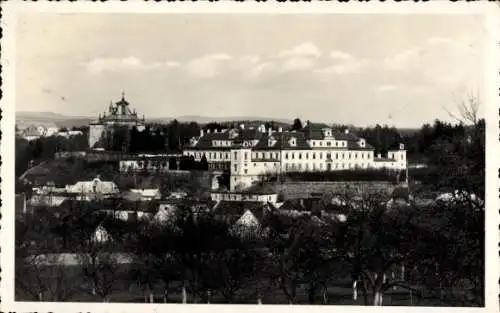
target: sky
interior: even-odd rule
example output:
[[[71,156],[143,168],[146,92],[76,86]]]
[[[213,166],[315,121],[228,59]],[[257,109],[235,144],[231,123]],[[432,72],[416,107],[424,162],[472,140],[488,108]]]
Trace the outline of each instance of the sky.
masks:
[[[268,14],[195,14],[23,13],[16,23],[16,111],[44,111],[76,116],[96,116],[107,109],[110,102],[120,100],[122,92],[139,114],[151,118],[191,115],[214,117],[228,117],[245,116],[286,119],[300,118],[311,121],[360,125],[388,124],[403,127],[415,127],[436,119],[451,120],[447,111],[456,111],[456,103],[472,92],[480,97],[484,78],[484,27],[479,16],[453,15],[297,14],[276,15]]]

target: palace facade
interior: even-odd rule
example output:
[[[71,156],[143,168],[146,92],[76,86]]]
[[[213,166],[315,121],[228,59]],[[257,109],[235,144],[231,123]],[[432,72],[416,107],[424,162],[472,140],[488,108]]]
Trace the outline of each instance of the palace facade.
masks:
[[[194,157],[198,161],[205,156],[212,171],[230,172],[230,191],[243,190],[262,178],[263,176],[291,172],[318,172],[361,169],[382,169],[403,170],[407,168],[406,151],[403,144],[399,145],[398,149],[388,151],[387,155],[375,154],[375,148],[361,138],[351,133],[347,129],[343,132],[336,131],[327,125],[308,123],[301,131],[285,131],[281,128],[274,130],[263,127],[247,129],[242,124],[239,128],[212,132],[202,130],[199,137],[192,138],[190,146],[184,148],[183,154]]]

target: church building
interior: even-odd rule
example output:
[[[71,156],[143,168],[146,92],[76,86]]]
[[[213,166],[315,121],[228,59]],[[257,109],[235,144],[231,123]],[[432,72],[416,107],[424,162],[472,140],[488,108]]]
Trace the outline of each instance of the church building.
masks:
[[[135,110],[131,111],[130,104],[125,99],[124,93],[122,93],[122,99],[114,104],[110,103],[107,113],[99,114],[98,119],[89,125],[89,147],[92,149],[97,148],[96,144],[106,139],[106,136],[112,135],[114,127],[122,127],[124,126],[129,128],[136,127],[140,128],[145,126],[145,117],[139,118]]]

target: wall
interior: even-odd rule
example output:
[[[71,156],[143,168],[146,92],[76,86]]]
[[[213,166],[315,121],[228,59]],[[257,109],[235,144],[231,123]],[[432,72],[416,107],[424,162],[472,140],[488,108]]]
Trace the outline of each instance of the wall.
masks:
[[[389,182],[284,182],[281,184],[277,184],[276,188],[277,192],[283,194],[287,200],[288,199],[310,197],[312,193],[320,193],[324,194],[337,193],[342,193],[348,190],[356,190],[357,187],[364,192],[372,193],[373,192],[380,193],[380,192],[391,195],[396,185]]]
[[[105,128],[105,126],[100,124],[91,125],[93,124],[89,125],[89,138],[88,136],[89,143],[89,147],[92,148],[101,138],[104,132]]]

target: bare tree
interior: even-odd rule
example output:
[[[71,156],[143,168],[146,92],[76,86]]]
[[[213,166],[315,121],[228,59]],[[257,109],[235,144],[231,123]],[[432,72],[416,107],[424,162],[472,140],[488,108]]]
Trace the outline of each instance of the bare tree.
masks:
[[[470,92],[460,99],[456,101],[456,106],[459,113],[454,113],[446,108],[443,107],[450,117],[456,120],[457,122],[467,124],[477,125],[479,118],[478,113],[480,105],[480,100],[478,94],[474,92]]]
[[[106,251],[106,246],[105,244],[89,240],[86,244],[83,252],[79,254],[78,259],[81,268],[85,283],[90,286],[90,291],[92,295],[97,295],[102,298],[103,302],[109,302],[109,296],[115,288],[116,281],[120,278],[119,265],[117,255],[113,254],[112,252]]]

